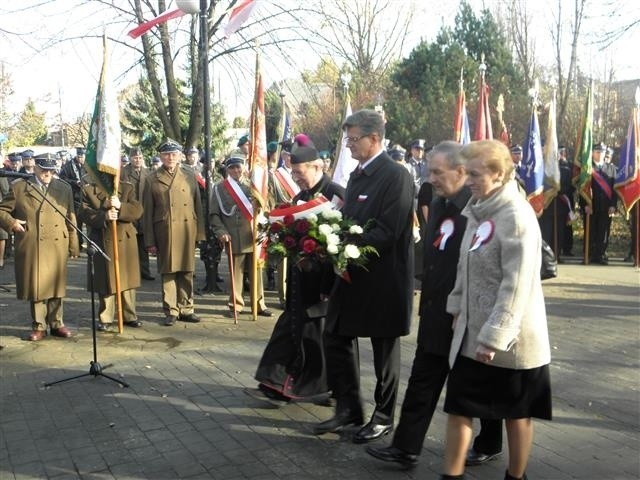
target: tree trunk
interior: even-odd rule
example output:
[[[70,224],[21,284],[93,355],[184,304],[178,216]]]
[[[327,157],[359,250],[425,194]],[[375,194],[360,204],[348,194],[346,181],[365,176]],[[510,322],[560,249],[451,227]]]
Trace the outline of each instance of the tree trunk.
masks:
[[[178,87],[176,83],[173,66],[173,60],[170,43],[170,37],[167,24],[166,22],[159,25],[160,35],[160,40],[167,93],[168,101],[168,109],[170,126],[170,130],[166,131],[167,135],[179,142],[182,142],[180,123],[179,96]],[[159,11],[163,13],[166,9],[165,0],[158,0]]]

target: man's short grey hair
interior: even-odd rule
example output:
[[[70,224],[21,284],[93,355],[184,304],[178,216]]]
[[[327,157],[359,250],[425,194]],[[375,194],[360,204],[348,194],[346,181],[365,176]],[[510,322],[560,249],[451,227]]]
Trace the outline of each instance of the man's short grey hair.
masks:
[[[442,154],[446,160],[449,167],[453,169],[461,165],[464,166],[466,162],[465,161],[460,154],[464,146],[454,141],[442,141],[433,147],[427,154],[427,161],[437,154]]]
[[[374,110],[368,109],[362,109],[347,117],[342,126],[343,130],[352,127],[358,127],[364,136],[368,135],[377,134],[381,141],[385,135],[385,126],[383,116]]]

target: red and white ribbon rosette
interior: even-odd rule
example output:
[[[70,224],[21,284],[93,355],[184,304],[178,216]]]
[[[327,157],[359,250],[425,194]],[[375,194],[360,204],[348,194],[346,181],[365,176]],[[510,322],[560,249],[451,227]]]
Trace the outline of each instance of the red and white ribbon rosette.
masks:
[[[488,220],[483,222],[478,226],[476,231],[472,239],[470,251],[476,250],[482,245],[487,243],[491,238],[493,234],[494,230],[494,224],[492,220]]]

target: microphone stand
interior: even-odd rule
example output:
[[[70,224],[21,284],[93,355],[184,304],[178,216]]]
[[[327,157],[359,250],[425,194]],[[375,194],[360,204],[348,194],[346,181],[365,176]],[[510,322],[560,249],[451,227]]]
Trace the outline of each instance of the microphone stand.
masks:
[[[31,179],[24,179],[37,192],[39,196],[53,208],[58,214],[62,216],[67,224],[72,226],[75,231],[87,242],[87,253],[89,256],[89,264],[90,268],[89,277],[89,283],[91,295],[92,327],[93,355],[93,359],[90,363],[90,368],[88,373],[78,375],[43,384],[46,388],[53,385],[73,380],[91,375],[95,377],[101,376],[119,384],[123,387],[128,387],[129,385],[123,381],[108,375],[102,371],[114,364],[102,366],[97,359],[96,317],[95,304],[94,273],[94,257],[95,253],[100,254],[107,262],[111,261],[110,257],[74,223],[69,220],[46,196]]]

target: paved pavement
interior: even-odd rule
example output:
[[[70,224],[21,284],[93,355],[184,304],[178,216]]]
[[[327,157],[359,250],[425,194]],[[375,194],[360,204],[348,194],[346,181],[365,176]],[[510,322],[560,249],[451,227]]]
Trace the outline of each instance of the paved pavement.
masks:
[[[47,338],[37,343],[23,341],[29,330],[27,302],[14,300],[12,264],[0,273],[0,282],[12,291],[0,293],[0,413],[0,479],[255,479],[436,479],[441,472],[445,418],[440,405],[428,434],[418,468],[407,470],[373,460],[346,435],[313,436],[312,425],[331,416],[331,408],[310,403],[293,403],[278,409],[246,395],[242,388],[256,385],[252,375],[276,319],[258,319],[257,323],[242,315],[237,327],[225,316],[224,295],[196,297],[197,312],[205,319],[202,323],[161,326],[160,281],[145,282],[139,292],[139,313],[145,327],[125,330],[123,335],[98,333],[97,358],[102,365],[114,364],[103,372],[130,384],[126,389],[106,378],[90,376],[46,388],[44,383],[89,372],[89,362],[93,359],[90,297],[84,288],[86,258],[72,260],[64,318],[77,335],[72,339]],[[614,261],[609,267],[562,264],[558,278],[544,282],[553,356],[551,368],[555,414],[553,422],[538,422],[528,473],[529,479],[635,479],[640,478],[639,273],[628,264]],[[367,411],[371,413],[374,381],[369,343],[361,342],[363,393]],[[469,479],[502,479],[506,461],[504,457],[484,466],[467,469]],[[400,397],[404,395],[415,343],[415,333],[403,340],[403,379]],[[269,291],[268,304],[278,305],[274,293]]]

